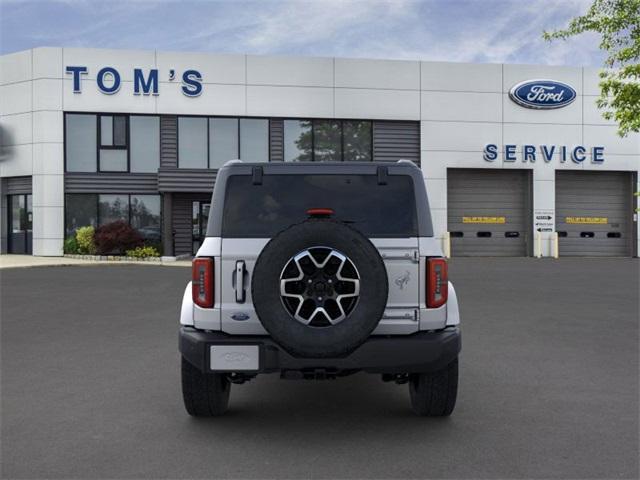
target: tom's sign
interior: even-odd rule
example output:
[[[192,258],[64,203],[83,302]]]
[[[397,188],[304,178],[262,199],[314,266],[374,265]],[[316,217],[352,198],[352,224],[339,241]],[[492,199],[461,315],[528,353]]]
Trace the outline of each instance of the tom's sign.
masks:
[[[570,104],[576,99],[576,91],[570,86],[564,83],[551,80],[539,79],[541,80],[530,80],[519,83],[512,87],[509,93],[510,98],[516,103],[526,108],[541,109],[554,109],[561,108]]]
[[[159,69],[150,69],[146,71],[140,68],[134,68],[133,75],[133,86],[135,95],[159,95]],[[179,76],[174,69],[170,69],[167,73],[166,81],[173,82],[179,79],[181,83],[181,90],[184,95],[191,97],[197,96],[202,93],[202,76],[199,71],[191,69],[183,71]],[[95,81],[98,90],[105,94],[115,94],[120,90],[122,83],[121,74],[115,67],[105,66],[96,73]],[[89,73],[87,66],[66,66],[65,70],[66,74],[71,75],[73,80],[73,93],[82,93],[83,76]]]

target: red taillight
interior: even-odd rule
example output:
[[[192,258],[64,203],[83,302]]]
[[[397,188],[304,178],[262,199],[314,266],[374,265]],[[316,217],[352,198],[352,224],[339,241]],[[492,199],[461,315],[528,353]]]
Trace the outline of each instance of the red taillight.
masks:
[[[331,216],[334,214],[334,210],[330,208],[309,208],[306,212],[308,216],[327,217]]]
[[[446,259],[442,258],[427,258],[427,306],[430,308],[437,308],[443,305],[447,302],[448,294],[448,267]]]
[[[195,304],[203,308],[209,308],[213,307],[214,299],[213,292],[214,294],[214,264],[212,258],[195,258],[192,263],[192,299]]]

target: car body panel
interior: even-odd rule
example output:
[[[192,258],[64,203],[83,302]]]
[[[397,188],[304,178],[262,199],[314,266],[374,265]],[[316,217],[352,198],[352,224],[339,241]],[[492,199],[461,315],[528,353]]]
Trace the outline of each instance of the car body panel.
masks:
[[[213,195],[213,207],[205,240],[197,253],[197,257],[209,257],[214,259],[214,307],[206,309],[192,304],[190,283],[185,289],[180,316],[181,324],[204,330],[218,331],[233,335],[269,335],[261,323],[253,306],[251,291],[251,280],[256,261],[270,238],[224,238],[220,236],[222,229],[221,218],[224,212],[225,182],[231,175],[255,175],[257,169],[260,175],[274,173],[323,173],[336,174],[347,173],[380,174],[380,168],[384,168],[384,175],[411,175],[414,179],[420,237],[402,238],[369,238],[383,258],[387,272],[389,293],[384,314],[372,335],[407,335],[422,331],[437,330],[460,324],[457,296],[452,283],[448,283],[448,303],[438,308],[428,308],[426,304],[426,266],[428,257],[443,257],[440,242],[433,236],[427,195],[421,173],[415,166],[406,163],[357,165],[351,164],[311,164],[289,165],[254,164],[237,162],[225,165],[220,171]]]
[[[254,309],[251,296],[251,276],[256,260],[269,239],[224,239],[217,237],[207,237],[198,251],[197,257],[213,257],[215,283],[214,308],[204,309],[192,304],[189,292],[185,291],[181,323],[191,318],[192,323],[182,323],[206,330],[218,330],[229,334],[246,335],[268,335]],[[450,323],[447,318],[447,305],[434,309],[426,307],[426,257],[441,256],[441,250],[434,238],[399,238],[370,239],[384,260],[389,283],[389,295],[386,309],[374,335],[404,335],[423,330],[432,330],[442,328]],[[243,262],[246,273],[242,286],[238,286],[236,278],[237,261]],[[244,288],[244,301],[240,302],[236,299],[236,288]],[[188,306],[191,305],[192,315],[188,316]]]

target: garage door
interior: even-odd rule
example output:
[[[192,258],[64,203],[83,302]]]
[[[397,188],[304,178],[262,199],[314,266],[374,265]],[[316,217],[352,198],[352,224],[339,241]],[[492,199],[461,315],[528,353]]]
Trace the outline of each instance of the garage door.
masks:
[[[530,172],[525,170],[449,169],[447,174],[448,194],[448,230],[451,236],[451,252],[453,256],[527,256],[529,251],[530,206]]]
[[[556,175],[556,228],[559,238],[559,256],[631,256],[633,251],[632,214],[632,175],[628,172],[592,172],[558,171]]]

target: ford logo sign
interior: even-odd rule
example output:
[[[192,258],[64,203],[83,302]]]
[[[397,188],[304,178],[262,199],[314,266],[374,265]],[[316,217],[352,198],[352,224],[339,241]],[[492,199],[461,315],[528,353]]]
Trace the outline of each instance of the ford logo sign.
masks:
[[[519,83],[512,87],[509,93],[510,98],[516,103],[526,108],[541,109],[557,109],[568,105],[574,101],[577,95],[575,90],[567,84],[551,80],[539,79],[541,80],[530,80]]]

